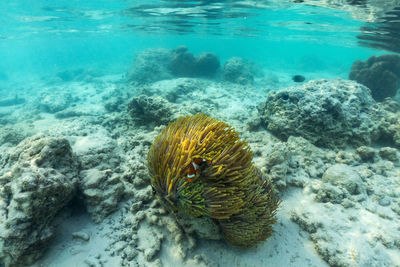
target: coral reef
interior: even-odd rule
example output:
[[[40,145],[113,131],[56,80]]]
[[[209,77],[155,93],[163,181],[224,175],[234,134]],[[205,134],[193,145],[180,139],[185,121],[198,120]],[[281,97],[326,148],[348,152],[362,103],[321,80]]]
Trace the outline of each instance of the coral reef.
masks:
[[[68,92],[62,92],[64,93],[56,92],[47,92],[42,95],[42,96],[37,104],[37,108],[41,111],[49,113],[55,113],[64,110],[70,106],[75,102],[78,100],[72,96],[73,95]]]
[[[182,46],[171,51],[172,57],[171,61],[169,63],[169,69],[172,74],[177,77],[211,77],[215,75],[220,66],[220,63],[218,58],[215,54],[207,52],[200,55],[196,58],[186,47]]]
[[[162,203],[172,212],[182,211],[188,215],[195,217],[209,217],[218,222],[226,240],[235,246],[250,247],[272,235],[272,225],[275,221],[274,217],[279,201],[273,191],[271,183],[263,179],[261,172],[252,164],[252,154],[246,142],[240,140],[233,128],[222,122],[201,114],[191,116],[181,117],[166,127],[155,140],[149,151],[148,158],[148,165],[151,176],[151,182]],[[197,166],[199,168],[195,178],[189,177],[190,169]]]
[[[359,175],[352,168],[347,165],[343,164],[335,164],[326,170],[322,177],[322,181],[323,183],[321,188],[316,196],[316,200],[323,202],[341,203],[346,196],[351,195],[365,194],[365,190],[364,185]]]
[[[254,73],[255,75],[254,67],[252,63],[248,61],[238,57],[233,57],[228,60],[224,65],[223,72],[223,80],[244,85],[253,84],[254,80]]]
[[[400,147],[400,108],[399,104],[390,98],[386,98],[384,101],[378,104],[384,112],[377,113],[375,119],[376,120],[380,130],[380,139],[384,142],[395,146]]]
[[[189,51],[187,47],[181,46],[171,50],[163,49],[148,49],[138,53],[134,60],[133,66],[127,75],[129,81],[138,84],[152,83],[161,80],[168,79],[174,77],[202,77],[211,78],[216,74],[220,67],[220,62],[218,58],[215,54],[209,52],[205,52],[196,57]]]
[[[400,193],[400,189],[396,184],[400,183],[399,160],[399,150],[391,147],[372,147],[362,146],[355,149],[348,147],[344,150],[333,150],[315,146],[309,141],[301,137],[290,136],[286,142],[277,142],[269,133],[257,132],[252,132],[248,138],[248,132],[245,137],[253,147],[255,163],[266,173],[271,173],[275,178],[281,193],[285,198],[284,204],[280,209],[278,220],[282,222],[287,215],[301,228],[300,235],[309,240],[322,259],[332,266],[358,266],[376,264],[387,266],[396,265],[400,243],[398,226],[400,213],[398,197]],[[290,228],[287,224],[283,230],[277,233],[287,232]],[[271,172],[277,166],[282,174]],[[358,239],[353,239],[356,233]],[[387,251],[396,251],[393,254]],[[307,242],[303,240],[302,245]]]
[[[7,143],[9,143],[13,145],[16,145],[24,139],[26,138],[27,133],[26,133],[21,129],[17,129],[14,127],[2,127],[0,130],[0,145]]]
[[[13,149],[1,160],[0,183],[0,262],[4,262],[6,266],[20,266],[34,262],[41,254],[44,247],[48,245],[54,234],[53,220],[60,209],[67,205],[74,195],[77,187],[78,177],[78,163],[67,140],[62,138],[53,138],[34,136],[34,137],[26,139]]]
[[[128,112],[132,118],[135,123],[139,125],[149,125],[156,126],[168,123],[174,119],[174,113],[168,101],[161,97],[156,96],[154,97],[144,96],[146,95],[142,95],[133,98],[128,105]]]
[[[387,97],[391,97],[395,96],[397,91],[400,86],[400,55],[383,55],[378,57],[374,56],[370,57],[368,60],[364,61],[359,60],[354,62],[349,75],[349,79],[354,80],[370,88],[372,96],[376,101],[383,101]]]
[[[124,188],[121,179],[121,175],[122,171],[120,165],[122,159],[120,155],[122,154],[114,140],[109,137],[103,135],[94,136],[89,137],[82,137],[75,143],[73,147],[81,167],[79,175],[80,177],[79,188],[83,198],[85,207],[87,211],[90,215],[94,222],[99,223],[107,216],[118,208],[118,204],[122,197],[124,192]]]
[[[213,77],[217,72],[220,67],[220,63],[219,58],[213,53],[209,52],[205,52],[201,54],[196,58],[196,76],[203,77]]]
[[[374,120],[373,114],[378,112],[374,106],[375,102],[369,94],[369,89],[364,86],[352,81],[337,79],[335,80],[314,80],[299,86],[291,87],[277,91],[270,92],[265,103],[262,104],[258,107],[261,119],[267,129],[274,133],[278,137],[285,140],[290,136],[302,136],[318,146],[331,147],[342,147],[347,144],[354,145],[368,145],[374,140],[378,138],[380,131],[378,125]]]
[[[135,56],[133,65],[130,70],[127,74],[129,81],[140,84],[151,83],[160,80],[173,78],[168,69],[168,64],[171,60],[171,52],[166,49],[146,49]]]
[[[400,182],[400,174],[398,170],[398,150],[391,148],[385,148],[375,149],[371,147],[362,146],[352,150],[334,152],[328,149],[316,147],[303,138],[291,136],[287,143],[291,156],[288,162],[289,169],[286,180],[302,189],[298,191],[291,191],[292,198],[302,203],[297,206],[292,202],[291,219],[307,232],[317,251],[326,262],[333,266],[352,266],[369,265],[378,262],[382,265],[391,266],[396,262],[397,256],[387,253],[387,249],[399,250],[400,242],[398,236],[399,210],[398,205],[399,187],[394,185]],[[354,241],[354,233],[359,237]],[[292,182],[298,180],[297,184]]]

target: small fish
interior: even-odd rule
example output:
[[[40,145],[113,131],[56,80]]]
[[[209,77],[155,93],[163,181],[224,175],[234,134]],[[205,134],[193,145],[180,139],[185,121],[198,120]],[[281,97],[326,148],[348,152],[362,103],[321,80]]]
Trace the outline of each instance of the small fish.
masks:
[[[305,77],[301,75],[294,75],[292,78],[293,81],[296,82],[303,82],[305,79]]]
[[[207,163],[208,166],[212,164],[212,162],[211,160],[207,160],[203,158],[197,158],[192,161],[190,167],[189,165],[189,170],[187,176],[189,182],[191,182],[196,178],[200,176],[200,170],[201,166],[205,163]]]

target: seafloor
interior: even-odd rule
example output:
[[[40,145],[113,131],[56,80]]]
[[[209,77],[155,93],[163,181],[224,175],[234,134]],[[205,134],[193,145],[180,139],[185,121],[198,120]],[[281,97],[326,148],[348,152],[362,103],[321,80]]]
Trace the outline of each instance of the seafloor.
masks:
[[[274,72],[258,69],[250,81],[243,79],[229,81],[217,76],[213,78],[183,77],[165,77],[161,80],[144,79],[138,83],[135,70],[119,75],[104,75],[95,71],[71,70],[29,84],[29,88],[16,82],[4,81],[0,94],[0,167],[0,187],[0,258],[8,266],[164,266],[400,266],[400,141],[399,96],[378,104],[370,97],[368,89],[351,81],[335,79],[327,73],[301,73],[308,79],[301,85],[291,79],[294,73]],[[219,119],[233,126],[250,145],[254,153],[254,163],[272,180],[281,199],[273,236],[250,249],[235,248],[225,243],[218,233],[204,233],[202,227],[180,223],[161,206],[153,195],[146,165],[147,152],[155,137],[166,124],[180,116],[200,112]],[[290,106],[284,104],[293,96],[298,97]],[[278,89],[286,94],[272,93]],[[315,78],[327,78],[323,80],[309,81]],[[326,108],[325,112],[318,112],[318,108]],[[313,122],[318,131],[313,131]],[[273,110],[267,108],[276,105]]]

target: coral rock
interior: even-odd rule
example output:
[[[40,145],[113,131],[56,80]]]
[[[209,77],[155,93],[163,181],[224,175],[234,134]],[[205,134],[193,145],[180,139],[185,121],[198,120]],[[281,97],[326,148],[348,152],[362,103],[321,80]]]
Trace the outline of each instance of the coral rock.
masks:
[[[345,189],[350,194],[359,194],[365,192],[365,188],[364,187],[363,182],[357,172],[355,172],[352,168],[347,165],[341,164],[336,164],[327,169],[322,178],[322,181],[337,186],[341,189]]]
[[[220,62],[218,58],[215,54],[208,52],[203,53],[198,56],[194,56],[185,46],[181,46],[171,50],[163,49],[148,49],[138,54],[135,58],[133,66],[127,75],[129,81],[138,84],[152,83],[160,80],[169,79],[173,77],[204,77],[211,78],[216,74],[220,66]]]
[[[169,72],[168,67],[168,63],[171,59],[171,54],[169,50],[165,49],[148,49],[139,53],[135,56],[134,63],[131,69],[127,75],[129,81],[138,84],[143,84],[150,83],[161,80],[166,79],[172,78],[172,76]]]
[[[261,119],[265,126],[269,130],[279,137],[285,140],[290,136],[301,136],[307,139],[316,145],[326,147],[342,147],[347,144],[356,145],[367,145],[379,137],[379,127],[372,115],[374,112],[374,101],[371,96],[368,88],[355,82],[338,79],[334,80],[314,80],[302,85],[287,88],[282,90],[270,92],[264,105],[258,106]]]
[[[133,120],[137,123],[142,125],[149,124],[156,126],[167,123],[173,120],[173,112],[171,106],[168,101],[163,98],[159,97],[149,97],[144,95],[140,95],[140,96],[133,98],[128,105],[128,111]]]
[[[223,77],[225,81],[227,81],[244,85],[251,84],[254,82],[254,71],[253,69],[254,67],[250,62],[238,57],[233,57],[226,62],[223,69]]]
[[[99,223],[107,216],[118,208],[118,204],[124,192],[124,188],[121,179],[121,169],[120,164],[122,160],[120,155],[122,154],[118,146],[114,140],[107,136],[101,135],[93,135],[89,137],[84,137],[75,143],[74,147],[81,166],[79,187],[83,197],[86,210],[87,210],[94,222]]]
[[[54,235],[53,219],[60,209],[67,205],[74,195],[77,187],[78,175],[78,164],[67,139],[36,136],[25,140],[12,150],[3,160],[2,164],[3,168],[0,173],[0,262],[4,262],[6,266],[20,266],[31,263],[37,259]]]
[[[354,62],[349,75],[349,79],[354,80],[366,86],[371,89],[372,97],[377,101],[381,101],[388,97],[394,97],[400,85],[400,56],[396,55],[383,55],[378,57],[374,56],[370,57],[367,61],[363,61],[359,60]]]

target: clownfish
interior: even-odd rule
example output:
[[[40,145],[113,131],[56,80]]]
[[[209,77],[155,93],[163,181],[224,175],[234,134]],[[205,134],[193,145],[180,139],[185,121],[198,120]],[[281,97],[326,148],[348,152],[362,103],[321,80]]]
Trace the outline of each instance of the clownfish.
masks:
[[[192,161],[188,171],[187,178],[189,182],[191,182],[196,178],[200,176],[200,169],[203,164],[206,163],[209,165],[213,164],[212,163],[212,161],[201,158],[197,158]]]

